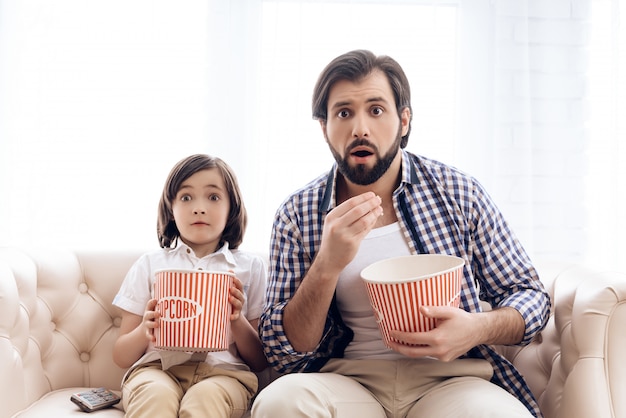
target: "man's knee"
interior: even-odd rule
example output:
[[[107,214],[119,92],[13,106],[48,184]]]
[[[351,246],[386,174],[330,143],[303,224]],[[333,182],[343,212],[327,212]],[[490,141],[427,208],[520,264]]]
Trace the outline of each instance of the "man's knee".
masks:
[[[310,389],[310,382],[307,375],[301,374],[289,374],[280,377],[274,381],[258,393],[252,407],[252,416],[256,418],[269,417],[287,416],[291,417],[306,416],[307,410],[310,414],[311,404],[315,401],[310,397],[317,395]]]
[[[385,416],[383,409],[370,392],[354,380],[348,377],[332,373],[295,373],[280,377],[269,385],[259,393],[252,407],[252,417],[257,418],[274,418],[278,416],[328,418],[340,418],[357,416],[361,418],[379,418]]]

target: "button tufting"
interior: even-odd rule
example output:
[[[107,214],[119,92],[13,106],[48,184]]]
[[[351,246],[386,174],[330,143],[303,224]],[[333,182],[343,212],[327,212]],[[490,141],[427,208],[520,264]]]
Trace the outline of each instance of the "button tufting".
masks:
[[[113,319],[113,325],[116,327],[120,327],[121,325],[121,321],[122,321],[121,317],[116,317],[114,318]]]
[[[85,283],[80,283],[78,289],[81,294],[87,293],[88,289],[88,285]]]
[[[84,362],[88,362],[90,359],[90,354],[86,352],[82,352],[80,355],[80,360]]]

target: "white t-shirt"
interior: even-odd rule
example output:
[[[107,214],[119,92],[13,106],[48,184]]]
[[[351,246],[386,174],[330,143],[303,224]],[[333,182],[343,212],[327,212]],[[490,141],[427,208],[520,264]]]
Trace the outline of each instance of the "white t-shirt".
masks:
[[[354,333],[354,338],[345,350],[344,357],[350,359],[394,359],[405,358],[401,355],[385,346],[369,300],[365,284],[360,276],[360,272],[369,265],[377,261],[398,256],[410,255],[410,250],[403,236],[398,222],[379,228],[373,229],[363,240],[357,254],[350,264],[341,272],[336,289],[338,307],[345,323]]]
[[[173,268],[221,271],[232,270],[238,279],[243,283],[246,300],[240,313],[249,320],[259,319],[264,302],[267,274],[267,268],[261,256],[237,250],[229,250],[227,244],[217,251],[199,259],[190,247],[181,243],[174,249],[162,249],[142,255],[131,267],[113,301],[114,305],[133,314],[143,316],[147,303],[153,296],[153,289],[156,269]],[[191,359],[192,353],[156,350],[151,342],[146,352],[130,369],[140,364],[157,360],[161,360],[164,369]],[[213,366],[234,370],[250,370],[239,356],[232,340],[229,349],[221,352],[209,352],[205,361]]]

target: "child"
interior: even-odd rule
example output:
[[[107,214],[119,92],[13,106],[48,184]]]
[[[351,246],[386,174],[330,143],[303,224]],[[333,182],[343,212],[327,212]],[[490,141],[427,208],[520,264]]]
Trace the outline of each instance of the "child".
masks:
[[[257,376],[252,372],[264,370],[267,365],[257,330],[258,319],[262,309],[267,273],[265,264],[261,257],[236,250],[242,241],[248,219],[237,181],[230,167],[221,159],[199,154],[181,160],[169,174],[159,203],[157,229],[161,250],[145,254],[131,267],[113,303],[123,310],[120,334],[115,344],[113,354],[115,362],[122,368],[130,367],[122,383],[122,398],[127,417],[239,417],[243,415],[258,387]],[[173,351],[159,351],[154,348],[154,331],[159,325],[159,316],[155,309],[156,301],[153,297],[154,271],[164,268],[176,268],[230,271],[235,273],[234,285],[230,290],[232,340],[228,351],[203,353],[185,353]]]

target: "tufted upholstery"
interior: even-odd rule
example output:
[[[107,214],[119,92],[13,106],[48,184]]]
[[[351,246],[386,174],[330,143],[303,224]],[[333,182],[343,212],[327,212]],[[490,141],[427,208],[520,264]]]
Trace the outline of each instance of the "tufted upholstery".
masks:
[[[120,314],[110,303],[129,267],[141,253],[137,252],[77,252],[55,249],[27,252],[12,248],[0,248],[0,418],[18,416],[22,418],[40,417],[85,416],[69,400],[70,394],[83,388],[104,386],[118,391],[123,371],[112,362],[111,350],[118,331]],[[621,355],[626,345],[626,274],[604,273],[574,265],[561,263],[539,263],[540,275],[554,296],[555,307],[549,324],[541,339],[524,348],[503,347],[502,351],[515,363],[531,385],[547,418],[626,418],[626,358]],[[99,417],[122,417],[123,413],[118,409],[97,412]]]
[[[524,375],[537,399],[546,418],[626,418],[626,357],[624,351],[626,344],[626,275],[620,273],[600,272],[584,267],[551,262],[539,264],[541,278],[553,297],[553,307],[548,325],[541,335],[541,339],[524,348],[514,347],[501,347],[501,352],[507,356]]]
[[[49,250],[27,254],[16,249],[0,249],[0,358],[2,374],[0,388],[0,402],[3,418],[33,405],[32,415],[63,416],[62,410],[79,410],[69,403],[69,397],[74,388],[103,386],[118,389],[124,371],[116,366],[112,360],[111,351],[120,325],[120,312],[110,304],[128,268],[136,258],[138,254],[94,254]],[[62,391],[51,399],[35,404],[44,394],[49,396],[58,390]]]

